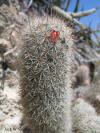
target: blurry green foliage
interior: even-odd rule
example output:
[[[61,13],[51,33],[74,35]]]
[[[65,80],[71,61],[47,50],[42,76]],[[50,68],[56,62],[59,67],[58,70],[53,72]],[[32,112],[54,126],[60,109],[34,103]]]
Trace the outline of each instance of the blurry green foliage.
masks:
[[[51,2],[52,2],[56,5],[60,7],[61,7],[62,0],[51,0]]]
[[[80,0],[78,0],[76,1],[76,5],[74,11],[74,12],[78,12],[78,11]]]

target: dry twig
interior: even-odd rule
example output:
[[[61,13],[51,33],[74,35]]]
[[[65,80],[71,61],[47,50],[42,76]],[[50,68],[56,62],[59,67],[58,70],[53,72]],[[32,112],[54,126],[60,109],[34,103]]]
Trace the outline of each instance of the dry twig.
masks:
[[[69,12],[70,15],[74,18],[78,18],[82,17],[87,16],[97,11],[98,8],[94,8],[87,11],[84,11],[75,13],[73,12]]]

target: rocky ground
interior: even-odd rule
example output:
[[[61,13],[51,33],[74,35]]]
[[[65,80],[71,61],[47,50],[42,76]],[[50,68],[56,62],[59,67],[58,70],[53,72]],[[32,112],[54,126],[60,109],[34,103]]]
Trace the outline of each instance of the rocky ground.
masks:
[[[17,132],[15,133],[19,132],[17,133],[21,132],[20,130],[20,126],[22,114],[21,111],[21,107],[18,103],[19,100],[18,87],[19,89],[18,84],[18,78],[16,76],[15,72],[13,72],[9,70],[6,73],[6,78],[4,86],[4,91],[1,90],[0,93],[0,132],[3,133],[8,132],[6,133],[15,132],[13,133]]]
[[[25,17],[25,15],[20,11],[20,7],[18,3],[18,1],[10,0],[1,0],[0,3],[0,133],[30,133],[29,129],[27,129],[25,123],[24,125],[21,119],[22,119],[21,106],[19,103],[19,92],[18,75],[16,69],[17,64],[16,59],[18,54],[17,54],[16,50],[18,47],[16,41],[16,31],[18,31],[23,22],[24,21],[23,16]]]
[[[27,127],[24,122],[24,125],[22,121],[22,116],[23,116],[21,111],[22,109],[22,108],[19,102],[19,95],[20,91],[19,93],[18,77],[16,71],[11,71],[9,68],[6,72],[6,77],[3,90],[0,90],[0,133],[30,133],[29,129],[27,129]]]

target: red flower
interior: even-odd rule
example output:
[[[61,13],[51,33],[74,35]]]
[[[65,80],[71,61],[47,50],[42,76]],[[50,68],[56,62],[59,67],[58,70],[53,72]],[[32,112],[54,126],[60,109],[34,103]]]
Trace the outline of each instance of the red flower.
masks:
[[[56,42],[58,39],[59,35],[59,31],[53,30],[52,31],[50,35],[50,40],[54,42]]]

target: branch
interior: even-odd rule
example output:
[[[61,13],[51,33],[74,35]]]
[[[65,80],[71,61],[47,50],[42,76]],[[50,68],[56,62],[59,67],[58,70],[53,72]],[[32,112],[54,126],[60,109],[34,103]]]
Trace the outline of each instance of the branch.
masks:
[[[73,18],[72,17],[69,13],[64,11],[58,7],[57,6],[53,6],[48,2],[46,0],[42,0],[43,2],[51,8],[52,8],[53,11],[57,13],[61,16],[62,16],[66,19],[76,24],[76,25],[80,25],[78,26],[83,29],[87,29],[87,27],[86,26],[75,19]]]
[[[96,33],[89,27],[88,27],[85,25],[81,23],[77,20],[73,18],[70,14],[71,13],[66,12],[58,7],[50,4],[50,3],[45,0],[42,0],[44,3],[45,4],[49,7],[52,8],[53,11],[57,13],[59,14],[57,15],[59,15],[70,21],[75,24],[79,26],[81,30],[82,28],[83,32],[85,30],[89,31],[90,33],[94,34],[94,35],[97,39],[99,43],[100,41],[100,39]],[[96,8],[96,11],[99,7],[99,6]],[[92,40],[92,39],[91,38],[91,40]]]
[[[96,29],[94,30],[92,31],[94,32],[100,32],[100,29]]]
[[[98,8],[93,8],[93,9],[86,11],[79,12],[75,13],[73,12],[69,12],[70,15],[74,18],[79,18],[85,16],[87,16],[95,12]]]
[[[70,3],[71,1],[72,0],[67,0],[66,5],[65,11],[67,11]]]

